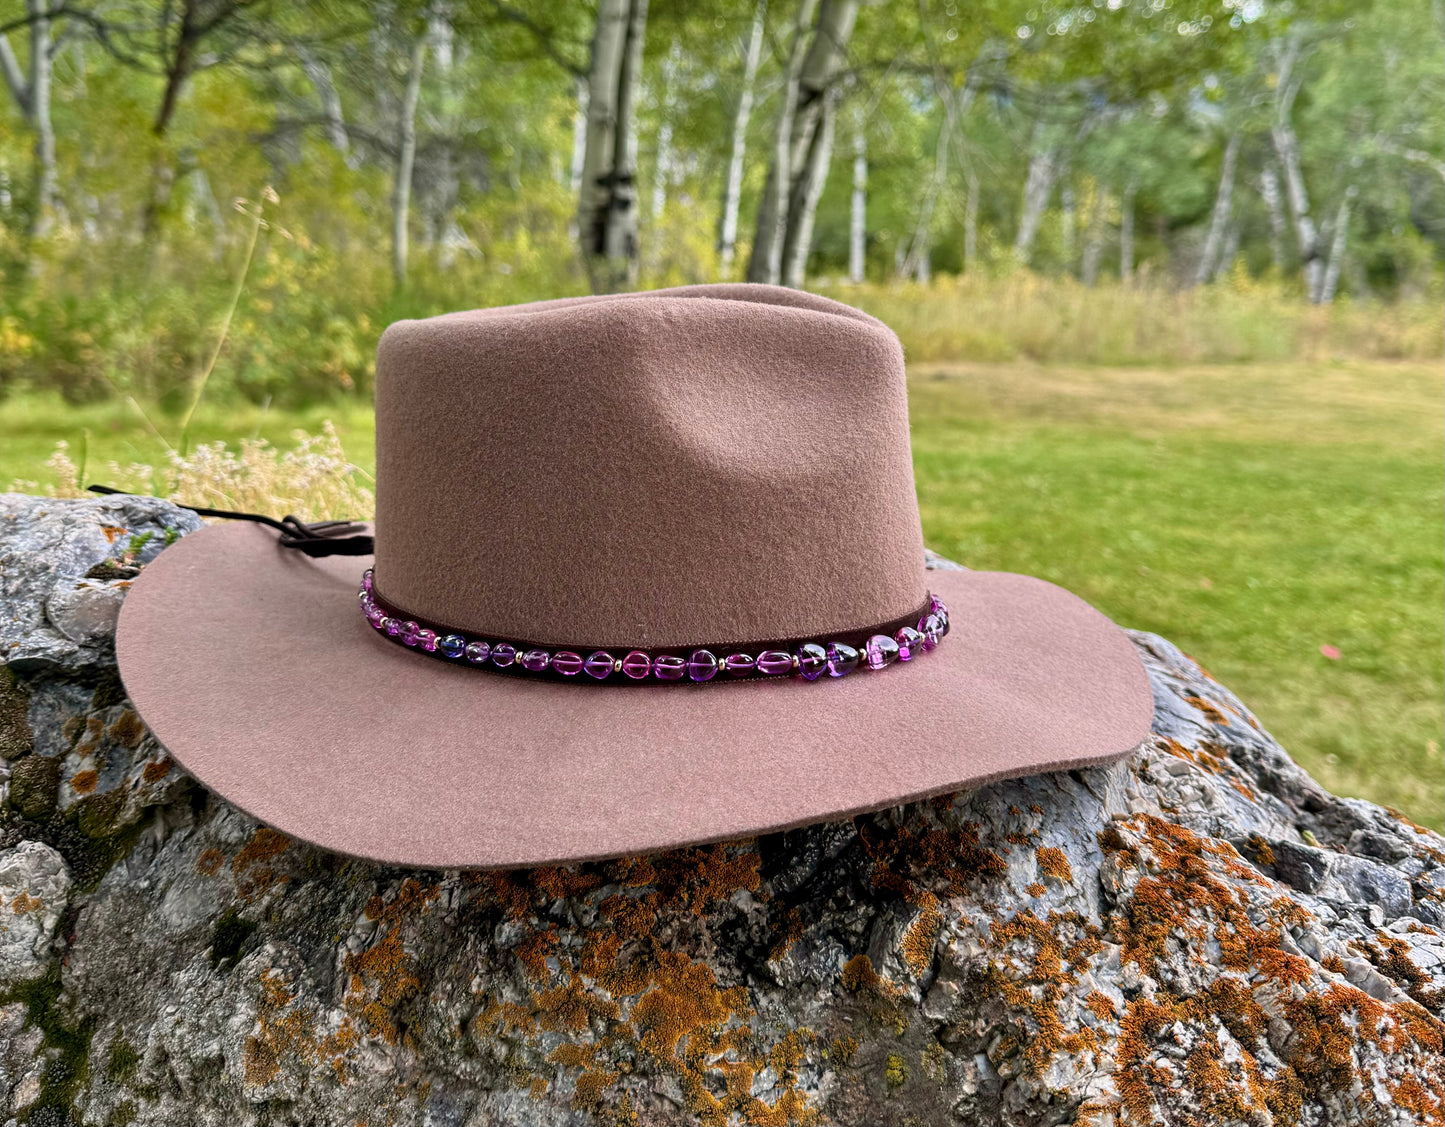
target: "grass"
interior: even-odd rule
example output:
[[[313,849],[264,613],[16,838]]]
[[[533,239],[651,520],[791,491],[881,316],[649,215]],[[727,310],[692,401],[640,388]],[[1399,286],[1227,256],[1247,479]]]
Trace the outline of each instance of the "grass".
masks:
[[[1243,698],[1298,760],[1331,790],[1392,805],[1420,823],[1445,829],[1442,691],[1445,687],[1445,504],[1441,374],[1437,363],[1367,361],[1155,368],[917,363],[912,370],[913,438],[921,510],[929,545],[973,567],[1028,572],[1068,586],[1125,625],[1157,632],[1176,642]],[[106,480],[105,461],[163,463],[166,448],[123,403],[66,409],[55,400],[28,397],[0,403],[0,479],[49,480],[44,462],[63,438],[78,462],[81,431],[88,430],[86,480]],[[189,426],[193,441],[260,437],[285,446],[296,427],[315,432],[331,417],[351,458],[369,472],[373,423],[368,410],[352,406],[283,413],[202,405]],[[156,417],[157,428],[174,443],[179,421]]]

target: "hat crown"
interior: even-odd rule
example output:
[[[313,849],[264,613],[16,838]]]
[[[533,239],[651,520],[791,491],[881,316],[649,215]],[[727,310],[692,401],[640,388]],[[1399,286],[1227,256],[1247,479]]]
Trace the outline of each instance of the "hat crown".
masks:
[[[399,322],[385,330],[378,352],[376,582],[389,601],[424,619],[474,633],[554,644],[651,647],[822,635],[899,618],[923,603],[922,543],[911,463],[903,356],[897,337],[877,320],[832,300],[777,287],[722,285],[544,302]]]

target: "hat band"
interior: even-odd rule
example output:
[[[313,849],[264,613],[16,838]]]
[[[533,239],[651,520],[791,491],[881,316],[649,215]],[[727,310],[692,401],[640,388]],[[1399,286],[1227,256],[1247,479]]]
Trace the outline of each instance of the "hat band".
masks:
[[[544,646],[521,640],[492,640],[417,618],[382,597],[376,589],[373,570],[364,572],[359,597],[366,620],[383,638],[429,657],[499,673],[562,681],[578,679],[586,683],[666,685],[709,682],[714,680],[769,679],[793,674],[811,682],[826,673],[835,679],[861,669],[876,670],[912,659],[935,648],[950,629],[947,608],[933,593],[917,611],[892,621],[828,636],[631,650],[619,655],[607,648],[579,645],[568,647]]]

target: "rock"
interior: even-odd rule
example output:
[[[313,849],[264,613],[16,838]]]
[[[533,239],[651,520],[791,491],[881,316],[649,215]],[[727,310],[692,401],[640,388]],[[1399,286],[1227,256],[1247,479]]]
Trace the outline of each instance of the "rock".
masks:
[[[0,747],[7,776],[0,840],[0,1122],[167,1125],[396,1123],[401,1125],[782,1123],[895,1124],[1417,1124],[1445,1115],[1445,841],[1372,804],[1330,796],[1289,758],[1237,699],[1162,638],[1134,634],[1156,694],[1154,734],[1114,768],[1049,774],[761,839],[597,864],[500,874],[395,870],[319,852],[267,829],[193,784],[146,732],[119,691],[105,634],[67,635],[47,610],[58,582],[74,585],[114,547],[94,539],[100,526],[187,531],[195,520],[159,502],[59,502],[10,497],[0,502],[0,614],[12,660],[0,677]],[[10,918],[21,887],[43,907]]]
[[[44,976],[51,963],[52,946],[61,916],[66,907],[71,884],[68,868],[63,858],[55,849],[39,841],[23,841],[14,847],[0,851],[0,925],[0,984],[15,984]]]

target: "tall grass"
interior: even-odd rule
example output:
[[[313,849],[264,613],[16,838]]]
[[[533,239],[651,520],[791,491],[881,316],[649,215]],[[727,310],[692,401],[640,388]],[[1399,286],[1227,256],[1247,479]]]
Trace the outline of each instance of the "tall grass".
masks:
[[[98,482],[136,494],[163,496],[190,506],[258,512],[278,517],[291,513],[304,520],[331,518],[369,520],[375,507],[370,474],[348,458],[336,428],[328,419],[317,435],[298,429],[292,433],[293,446],[282,450],[259,438],[242,438],[230,445],[222,441],[201,444],[185,454],[171,449],[161,467],[145,462],[88,464],[83,451],[79,462],[63,440],[45,462],[51,481],[16,480],[11,487],[15,491],[61,497],[85,497],[87,484]]]
[[[828,287],[826,293],[878,316],[900,336],[910,361],[1038,362],[1075,365],[1144,366],[1292,361],[1427,359],[1445,355],[1445,312],[1439,292],[1388,304],[1342,300],[1325,307],[1310,306],[1284,285],[1252,278],[1240,271],[1208,287],[1181,290],[1154,284],[1085,286],[1071,278],[1050,278],[1022,271],[999,277],[945,276],[927,285]]]

